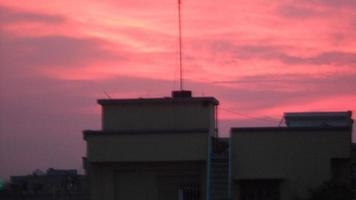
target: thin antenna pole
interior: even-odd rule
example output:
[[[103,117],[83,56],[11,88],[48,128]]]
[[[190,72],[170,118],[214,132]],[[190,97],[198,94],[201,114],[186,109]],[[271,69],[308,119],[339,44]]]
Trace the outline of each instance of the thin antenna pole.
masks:
[[[180,90],[183,90],[183,75],[182,58],[182,35],[181,18],[181,0],[178,0],[178,11],[179,27],[179,58],[180,74]]]

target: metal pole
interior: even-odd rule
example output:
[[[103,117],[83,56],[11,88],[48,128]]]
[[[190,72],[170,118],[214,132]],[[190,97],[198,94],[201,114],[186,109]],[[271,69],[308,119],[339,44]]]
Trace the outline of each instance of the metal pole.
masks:
[[[182,30],[181,23],[181,0],[178,0],[178,10],[179,26],[179,57],[180,73],[180,90],[183,90],[183,76],[182,59],[182,32],[181,28]]]

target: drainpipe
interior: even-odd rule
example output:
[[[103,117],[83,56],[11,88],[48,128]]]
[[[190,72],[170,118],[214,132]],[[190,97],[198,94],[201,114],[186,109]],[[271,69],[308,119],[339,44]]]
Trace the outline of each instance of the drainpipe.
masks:
[[[231,200],[232,200],[232,140],[231,136],[232,136],[230,132],[229,140],[228,145],[229,143],[228,154],[228,199]]]
[[[207,200],[211,200],[211,169],[212,153],[212,137],[213,133],[211,129],[210,130],[208,136],[208,152],[207,169],[207,181],[206,194],[206,198]]]

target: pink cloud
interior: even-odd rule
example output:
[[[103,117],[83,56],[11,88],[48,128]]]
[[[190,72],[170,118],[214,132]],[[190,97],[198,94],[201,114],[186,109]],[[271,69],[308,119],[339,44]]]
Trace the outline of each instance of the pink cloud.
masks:
[[[171,89],[177,89],[178,72],[177,39],[177,14],[176,1],[157,0],[148,2],[144,0],[121,1],[105,0],[54,1],[50,3],[46,0],[15,1],[5,0],[0,2],[0,65],[1,69],[0,80],[0,119],[2,138],[0,148],[7,144],[8,151],[13,153],[14,159],[0,154],[1,164],[0,173],[8,175],[38,168],[62,166],[79,168],[80,158],[85,152],[80,130],[90,128],[100,128],[100,115],[95,99],[105,97],[104,91],[117,98],[168,96]],[[221,102],[221,111],[219,116],[222,120],[224,135],[230,126],[258,126],[275,125],[274,121],[287,111],[322,110],[356,110],[354,89],[356,69],[356,30],[354,9],[356,4],[349,0],[325,0],[302,1],[297,4],[293,1],[267,1],[229,0],[222,3],[213,0],[201,1],[183,1],[183,36],[184,74],[186,89],[192,89],[195,95],[216,96]],[[36,152],[40,156],[35,162],[29,160]],[[46,154],[40,146],[54,148]],[[13,143],[23,147],[24,152],[13,147]],[[17,116],[20,111],[24,114]]]

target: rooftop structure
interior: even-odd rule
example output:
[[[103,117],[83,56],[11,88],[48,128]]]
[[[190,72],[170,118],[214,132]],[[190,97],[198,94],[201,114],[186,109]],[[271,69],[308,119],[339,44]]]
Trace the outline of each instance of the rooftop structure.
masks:
[[[312,112],[290,113],[285,113],[284,116],[286,123],[288,127],[347,127],[352,126],[353,121],[351,118],[352,114],[351,110],[346,112]]]
[[[121,99],[101,99],[97,101],[102,107],[102,127],[103,131],[133,131],[166,130],[199,130],[203,129],[208,130],[216,130],[216,107],[219,103],[214,97],[192,97],[184,93],[174,92],[172,97],[156,98]]]

